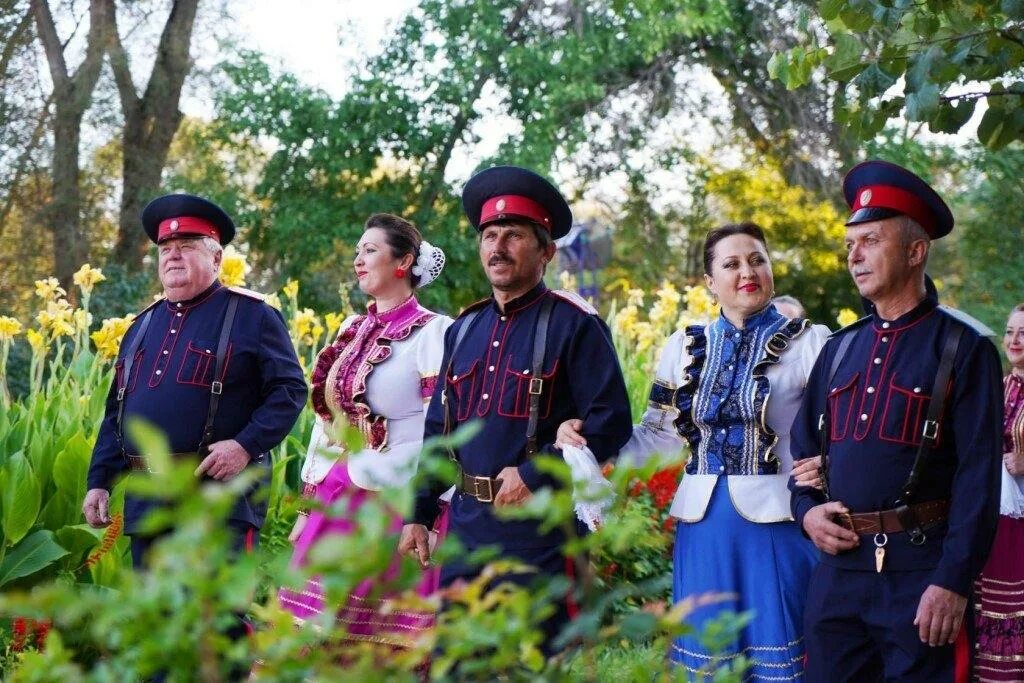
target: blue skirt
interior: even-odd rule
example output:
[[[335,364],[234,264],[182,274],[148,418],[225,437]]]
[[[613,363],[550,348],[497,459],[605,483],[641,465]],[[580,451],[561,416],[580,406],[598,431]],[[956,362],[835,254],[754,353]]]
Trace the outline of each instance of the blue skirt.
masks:
[[[730,594],[723,600],[698,607],[684,618],[695,630],[673,642],[670,657],[673,663],[686,669],[692,679],[710,681],[717,670],[735,668],[741,655],[751,664],[742,675],[742,680],[765,681],[802,680],[804,667],[803,614],[811,572],[818,560],[817,551],[793,522],[761,524],[746,520],[737,513],[730,499],[726,476],[716,482],[705,517],[697,523],[677,523],[673,573],[675,602],[712,593]],[[725,612],[752,614],[750,622],[732,639],[718,637],[713,645],[700,638],[710,623]],[[714,625],[706,631],[710,637],[718,630]]]

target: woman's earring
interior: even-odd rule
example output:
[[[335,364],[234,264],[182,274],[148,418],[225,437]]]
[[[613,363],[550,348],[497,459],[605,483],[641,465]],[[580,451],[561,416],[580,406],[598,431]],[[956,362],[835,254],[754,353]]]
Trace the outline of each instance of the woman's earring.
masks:
[[[401,279],[405,278],[407,272],[406,269],[400,267],[395,269],[394,274],[397,279]]]

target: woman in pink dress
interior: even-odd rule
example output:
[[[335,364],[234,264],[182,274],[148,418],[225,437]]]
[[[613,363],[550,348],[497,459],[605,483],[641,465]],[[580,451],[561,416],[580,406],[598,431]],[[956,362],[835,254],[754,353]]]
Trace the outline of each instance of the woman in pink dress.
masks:
[[[1024,681],[1024,303],[1011,310],[1003,340],[1004,349],[1011,366],[1011,372],[1004,378],[1004,448],[1000,516],[995,540],[987,564],[975,584],[976,678],[981,681]]]
[[[378,213],[367,220],[353,263],[360,289],[373,299],[365,315],[352,316],[342,324],[336,341],[319,352],[312,374],[312,405],[317,415],[302,475],[305,497],[315,504],[309,514],[301,514],[290,537],[294,544],[292,567],[306,566],[310,550],[324,538],[353,535],[357,530],[359,509],[385,488],[400,487],[413,477],[422,444],[424,414],[434,389],[442,355],[444,333],[452,319],[420,307],[413,292],[438,277],[444,264],[443,252],[424,241],[415,226],[400,217]],[[391,584],[399,575],[398,553],[388,569],[377,577],[362,581],[341,605],[327,605],[320,577],[312,577],[300,592],[282,587],[278,598],[299,624],[317,619],[326,609],[335,615],[336,625],[346,631],[347,639],[400,647],[411,645],[434,622],[434,612],[424,606],[412,607],[397,600]],[[366,446],[351,454],[330,437],[335,417],[341,417],[363,434]],[[416,590],[424,598],[437,590],[437,570],[425,572]],[[346,514],[335,517],[327,514],[330,506],[344,497]],[[397,535],[401,528],[401,516],[392,511],[388,530]],[[444,534],[444,513],[434,528]]]

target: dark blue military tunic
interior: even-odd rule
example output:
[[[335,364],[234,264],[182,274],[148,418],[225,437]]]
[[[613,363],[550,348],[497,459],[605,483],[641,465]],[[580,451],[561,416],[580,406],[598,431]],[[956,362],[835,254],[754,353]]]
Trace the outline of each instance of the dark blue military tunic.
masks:
[[[199,446],[208,411],[219,335],[229,297],[239,298],[222,377],[223,389],[214,426],[213,442],[234,438],[251,456],[250,466],[269,468],[268,452],[286,437],[306,402],[307,387],[281,314],[258,298],[224,287],[218,281],[196,298],[174,304],[164,299],[154,305],[145,338],[139,346],[127,385],[124,410],[125,421],[133,416],[145,419],[165,431],[172,453],[194,453]],[[88,488],[111,488],[116,477],[128,470],[116,433],[117,387],[122,381],[123,357],[138,331],[140,316],[125,335],[116,365],[116,379],[108,394],[106,412],[94,448],[88,475]],[[266,505],[251,494],[236,501],[229,520],[261,527]],[[154,501],[128,497],[125,504],[125,533],[133,532]],[[127,454],[139,453],[125,433]]]
[[[532,492],[556,483],[525,456],[533,344],[541,300],[554,297],[543,367],[543,391],[540,400],[537,440],[540,453],[557,454],[552,446],[559,423],[572,418],[584,419],[582,432],[599,462],[614,456],[631,436],[632,423],[625,385],[608,328],[600,318],[545,287],[542,281],[525,295],[507,303],[503,311],[492,298],[466,309],[479,311],[461,343],[449,370],[449,362],[455,337],[466,320],[465,313],[446,332],[441,380],[430,404],[425,425],[425,438],[444,433],[444,409],[441,398],[445,384],[449,391],[452,430],[473,419],[482,422],[480,431],[457,451],[459,462],[468,475],[494,477],[507,466],[517,466],[525,484]],[[565,541],[562,531],[540,532],[536,520],[508,521],[496,519],[492,505],[457,492],[450,505],[450,529],[469,549],[494,544],[521,557],[533,554],[514,551],[557,548]],[[437,497],[447,486],[418,491],[414,522],[429,526],[437,515]]]
[[[875,314],[833,335],[824,347],[808,381],[804,402],[791,430],[793,458],[817,455],[818,421],[828,396],[830,417],[829,482],[832,499],[843,503],[854,513],[892,509],[912,467],[921,438],[922,427],[947,332],[951,326],[965,324],[939,305],[932,291],[916,308],[895,320],[885,320]],[[927,531],[927,540],[920,546],[911,545],[908,533],[889,534],[883,571],[933,570],[929,582],[965,596],[985,561],[994,534],[999,508],[1002,404],[1000,360],[992,342],[973,327],[966,325],[958,349],[936,449],[930,452],[915,502],[950,499],[949,521]],[[860,546],[836,556],[822,553],[822,563],[845,569],[875,572],[875,548],[869,537],[862,537]],[[820,490],[795,486],[792,499],[793,515],[801,527],[807,510],[826,501]],[[825,385],[841,335],[855,335],[829,387]]]

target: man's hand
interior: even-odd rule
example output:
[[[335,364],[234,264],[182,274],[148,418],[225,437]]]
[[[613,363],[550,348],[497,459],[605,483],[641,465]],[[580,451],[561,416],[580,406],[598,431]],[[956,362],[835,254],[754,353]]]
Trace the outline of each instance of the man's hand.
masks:
[[[426,526],[418,524],[407,524],[403,526],[398,546],[398,552],[418,560],[422,568],[428,568],[431,554],[428,530]]]
[[[108,526],[111,521],[109,514],[109,492],[101,488],[89,489],[85,497],[82,509],[86,520],[93,528],[102,528]]]
[[[251,458],[244,448],[236,441],[232,439],[213,443],[208,448],[209,453],[200,464],[194,473],[197,477],[205,474],[218,481],[227,481],[234,477],[245,468]]]
[[[1017,476],[1024,474],[1024,452],[1020,453],[1009,452],[1003,454],[1003,462],[1004,466],[1010,475]]]
[[[798,486],[809,487],[820,489],[822,488],[821,470],[821,460],[820,456],[816,456],[794,461],[793,468],[791,474]]]
[[[930,646],[935,647],[954,643],[960,631],[968,598],[936,585],[929,585],[922,595],[913,624],[918,627],[920,640]]]
[[[502,483],[494,498],[493,505],[498,507],[519,505],[533,494],[524,483],[516,467],[505,467],[495,479]]]
[[[563,422],[558,427],[554,444],[555,449],[560,449],[565,445],[575,446],[581,448],[586,446],[586,440],[582,435],[581,431],[583,426],[583,421],[579,419],[571,419]]]
[[[841,502],[834,501],[812,507],[803,517],[803,528],[817,548],[831,555],[835,555],[858,546],[860,541],[858,535],[832,521],[835,514],[848,514],[848,510]]]

